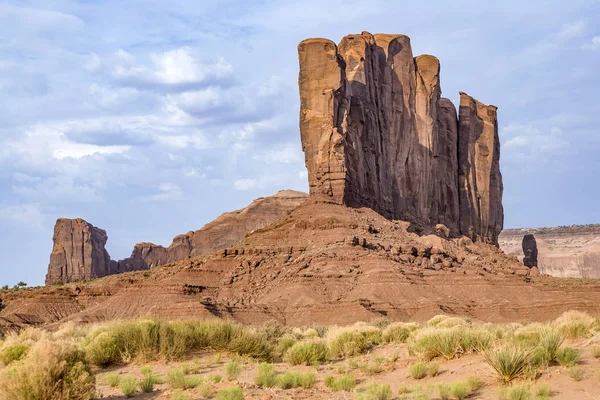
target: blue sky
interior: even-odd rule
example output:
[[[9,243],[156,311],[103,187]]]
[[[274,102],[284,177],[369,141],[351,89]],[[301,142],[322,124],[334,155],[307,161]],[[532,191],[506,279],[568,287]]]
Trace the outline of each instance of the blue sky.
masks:
[[[599,222],[600,126],[600,0],[486,1],[465,0],[420,2],[332,0],[277,1],[203,0],[138,1],[92,0],[3,1],[0,5],[0,164],[0,285],[24,281],[32,285],[42,284],[51,249],[53,224],[58,217],[81,217],[109,232],[108,250],[114,259],[128,256],[135,242],[150,241],[167,246],[174,235],[198,228],[221,213],[245,206],[253,199],[287,188],[307,190],[306,174],[299,138],[296,45],[306,37],[326,37],[338,41],[346,34],[366,31],[409,34],[415,55],[429,53],[440,58],[443,95],[457,102],[461,90],[484,102],[498,105],[505,193],[505,227],[562,225]]]

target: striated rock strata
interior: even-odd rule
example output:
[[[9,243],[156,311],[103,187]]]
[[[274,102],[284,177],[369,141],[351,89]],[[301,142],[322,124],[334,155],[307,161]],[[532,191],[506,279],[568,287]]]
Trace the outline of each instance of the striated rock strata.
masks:
[[[200,229],[176,236],[170,246],[166,247],[145,242],[136,244],[130,257],[119,261],[111,260],[105,246],[107,239],[106,232],[81,219],[59,219],[55,225],[54,244],[46,278],[46,284],[75,281],[101,277],[113,274],[147,269],[224,249],[238,242],[252,231],[266,227],[289,213],[308,197],[306,193],[289,190],[283,190],[273,196],[257,199],[243,209],[223,214]]]
[[[366,206],[389,218],[400,219],[431,226],[442,224],[448,227],[453,235],[463,234],[473,239],[495,244],[503,225],[502,194],[502,179],[499,168],[499,144],[495,106],[486,106],[461,92],[459,119],[450,100],[441,97],[439,60],[431,55],[413,56],[409,37],[402,35],[364,33],[345,36],[338,45],[328,39],[307,39],[299,44],[300,131],[308,174],[311,197],[354,207]]]

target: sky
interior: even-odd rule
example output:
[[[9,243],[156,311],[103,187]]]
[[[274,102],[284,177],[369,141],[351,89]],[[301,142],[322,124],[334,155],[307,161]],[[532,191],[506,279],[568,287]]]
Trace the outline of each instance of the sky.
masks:
[[[79,0],[1,1],[0,10],[0,286],[24,281],[31,286],[43,284],[52,246],[53,225],[58,217],[82,218],[108,232],[107,248],[113,259],[127,258],[136,242],[147,241],[168,246],[175,235],[199,228],[223,212],[244,207],[257,197],[271,195],[282,189],[308,190],[298,125],[297,44],[306,37],[325,37],[337,41],[350,32],[399,33],[410,35],[414,54],[432,54],[440,58],[442,94],[457,103],[460,90],[498,108],[502,171],[504,179],[505,228],[600,223],[600,170],[600,0],[505,0],[405,1],[305,0],[301,1],[205,0]]]

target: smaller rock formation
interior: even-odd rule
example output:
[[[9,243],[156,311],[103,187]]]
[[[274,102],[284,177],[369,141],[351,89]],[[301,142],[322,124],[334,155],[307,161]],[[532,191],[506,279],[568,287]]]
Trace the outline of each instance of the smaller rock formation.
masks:
[[[538,251],[535,237],[531,234],[528,234],[523,237],[522,246],[524,256],[523,260],[523,264],[528,267],[537,267],[537,263]]]
[[[242,239],[250,232],[266,227],[289,213],[309,197],[306,193],[290,190],[283,190],[272,196],[257,199],[245,208],[223,214],[200,229],[176,236],[170,246],[166,247],[146,242],[136,244],[130,257],[117,261],[111,259],[105,248],[107,237],[106,232],[81,219],[59,219],[55,225],[54,244],[45,284],[50,284],[95,278],[113,274],[147,269],[228,248]]]
[[[110,274],[111,264],[110,256],[104,247],[108,238],[105,230],[95,227],[82,219],[71,219],[59,218],[55,224],[53,239],[53,247],[45,283],[67,282],[104,276]]]

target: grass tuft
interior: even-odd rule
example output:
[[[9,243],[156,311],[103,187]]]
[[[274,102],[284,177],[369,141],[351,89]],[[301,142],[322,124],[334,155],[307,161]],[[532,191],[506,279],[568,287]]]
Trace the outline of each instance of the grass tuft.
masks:
[[[484,359],[495,371],[500,379],[504,383],[508,383],[517,378],[523,375],[529,363],[531,352],[515,345],[508,344],[498,348],[484,352]]]

